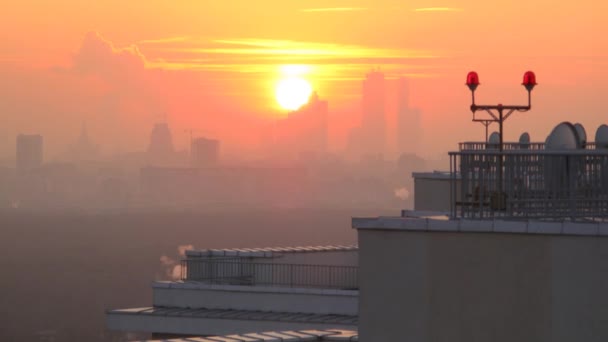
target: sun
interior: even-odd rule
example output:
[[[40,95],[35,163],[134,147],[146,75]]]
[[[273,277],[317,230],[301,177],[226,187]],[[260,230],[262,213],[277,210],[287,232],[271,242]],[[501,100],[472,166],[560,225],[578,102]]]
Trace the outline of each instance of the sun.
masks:
[[[294,76],[280,80],[277,84],[275,94],[278,104],[283,108],[289,110],[296,110],[307,103],[312,93],[312,86],[308,81],[300,77]]]

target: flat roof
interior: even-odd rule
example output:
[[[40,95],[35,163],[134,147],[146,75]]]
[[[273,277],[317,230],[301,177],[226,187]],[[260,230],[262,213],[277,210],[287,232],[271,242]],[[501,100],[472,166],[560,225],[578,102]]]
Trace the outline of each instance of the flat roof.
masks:
[[[347,326],[357,326],[358,322],[358,316],[330,314],[296,313],[265,311],[236,310],[232,309],[218,309],[202,308],[196,309],[172,307],[144,307],[140,308],[117,309],[107,311],[107,315],[127,315],[150,316],[175,317],[224,319],[233,320],[277,321],[295,323],[303,323],[330,324],[338,326],[342,325]]]
[[[357,331],[347,330],[331,329],[329,330],[311,330],[289,331],[278,331],[262,332],[243,334],[237,334],[221,336],[205,337],[194,337],[158,340],[149,340],[149,342],[227,342],[280,342],[327,341],[359,341]]]
[[[198,281],[187,280],[185,281],[156,281],[152,283],[152,288],[159,289],[176,289],[199,290],[210,290],[230,292],[240,292],[275,293],[304,294],[309,294],[333,296],[338,296],[355,297],[359,295],[359,290],[332,289],[328,288],[306,288],[298,287],[276,286],[269,286],[259,285],[253,286],[249,285],[219,284],[211,284]]]
[[[461,218],[451,219],[438,212],[436,217],[429,213],[417,216],[415,211],[404,211],[403,216],[385,217],[360,217],[352,218],[352,228],[366,230],[424,231],[433,232],[491,233],[533,234],[608,237],[608,222],[589,222],[551,221],[489,219],[485,220],[478,219],[474,220]]]
[[[412,177],[416,179],[423,179],[444,180],[450,180],[452,177],[450,171],[433,171],[431,172],[412,172]],[[460,177],[459,173],[455,176],[460,179]]]
[[[358,250],[358,245],[332,245],[330,246],[308,246],[286,247],[245,248],[215,249],[189,250],[185,252],[187,257],[207,257],[211,256],[230,257],[253,257],[270,258],[276,255],[273,254],[300,253],[331,252],[354,251]]]
[[[485,149],[481,150],[475,149],[470,150],[468,149],[457,151],[451,151],[447,153],[450,155],[456,155],[460,154],[465,155],[495,155],[499,154],[506,155],[580,155],[608,155],[608,149],[561,149],[557,150],[535,149],[515,149],[499,151],[497,147],[493,149]]]

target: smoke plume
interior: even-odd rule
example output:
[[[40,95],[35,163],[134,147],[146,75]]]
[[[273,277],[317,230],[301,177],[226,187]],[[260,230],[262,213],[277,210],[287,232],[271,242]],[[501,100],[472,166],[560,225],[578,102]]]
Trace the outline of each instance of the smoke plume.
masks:
[[[165,278],[171,280],[181,280],[182,268],[180,261],[185,258],[185,254],[187,250],[193,250],[194,246],[190,244],[186,245],[179,245],[177,248],[177,254],[176,259],[166,255],[162,255],[160,258],[160,261],[162,273]]]

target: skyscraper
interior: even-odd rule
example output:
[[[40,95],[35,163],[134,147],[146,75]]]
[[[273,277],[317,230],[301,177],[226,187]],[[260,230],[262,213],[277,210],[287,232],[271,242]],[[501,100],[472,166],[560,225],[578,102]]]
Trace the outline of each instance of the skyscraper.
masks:
[[[421,136],[420,117],[420,109],[410,107],[409,99],[410,97],[410,88],[409,80],[405,78],[400,78],[398,85],[398,102],[397,135],[398,153],[415,153],[417,144],[420,140]]]
[[[150,136],[150,140],[148,148],[148,153],[150,161],[156,164],[163,164],[173,160],[175,152],[171,132],[167,123],[159,123],[155,124]]]
[[[43,137],[40,135],[32,135],[18,134],[16,141],[16,167],[18,172],[22,172],[31,170],[41,166],[43,159]]]
[[[362,92],[362,124],[361,131],[366,153],[385,153],[386,147],[386,112],[385,107],[386,87],[384,74],[379,71],[372,71],[366,75],[366,79],[363,81]]]
[[[88,161],[92,160],[96,158],[98,154],[98,147],[92,143],[89,137],[87,127],[83,123],[80,135],[78,139],[70,148],[69,152],[72,159],[79,161]]]
[[[275,149],[277,149],[282,153],[288,153],[293,155],[314,154],[319,155],[327,152],[328,144],[328,102],[320,99],[316,92],[314,92],[307,103],[297,110],[289,113],[288,117],[279,121],[276,126],[274,135]]]
[[[367,74],[365,79],[362,84],[362,112],[360,125],[352,129],[349,136],[349,152],[355,157],[359,157],[367,155],[383,155],[386,153],[387,137],[387,124],[385,103],[386,101],[386,81],[383,73],[379,71],[372,71]]]

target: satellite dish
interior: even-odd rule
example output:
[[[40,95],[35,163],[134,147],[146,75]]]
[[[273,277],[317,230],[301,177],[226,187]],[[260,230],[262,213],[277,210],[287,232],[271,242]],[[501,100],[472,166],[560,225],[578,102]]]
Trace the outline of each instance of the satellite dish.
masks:
[[[585,149],[587,142],[587,136],[586,132],[584,128],[581,123],[576,123],[574,126],[578,135],[579,139],[579,148]]]
[[[498,132],[492,132],[488,139],[487,148],[490,149],[494,149],[499,147],[500,141],[500,136]]]
[[[604,124],[600,125],[602,126],[599,126],[596,132],[595,139],[596,149],[608,149],[608,125]]]
[[[580,145],[580,140],[576,129],[574,125],[569,122],[562,122],[554,128],[547,138],[545,142],[545,150],[564,150],[577,149]]]
[[[523,133],[522,133],[519,139],[520,148],[524,149],[528,149],[530,145],[530,137],[529,133],[525,132]]]
[[[544,157],[543,165],[544,171],[544,180],[546,195],[555,199],[571,197],[570,189],[577,186],[579,172],[585,167],[584,163],[577,159],[564,158],[560,155],[548,155]],[[562,122],[554,128],[545,141],[545,149],[554,151],[575,150],[581,147],[581,140],[575,126],[569,122]]]

